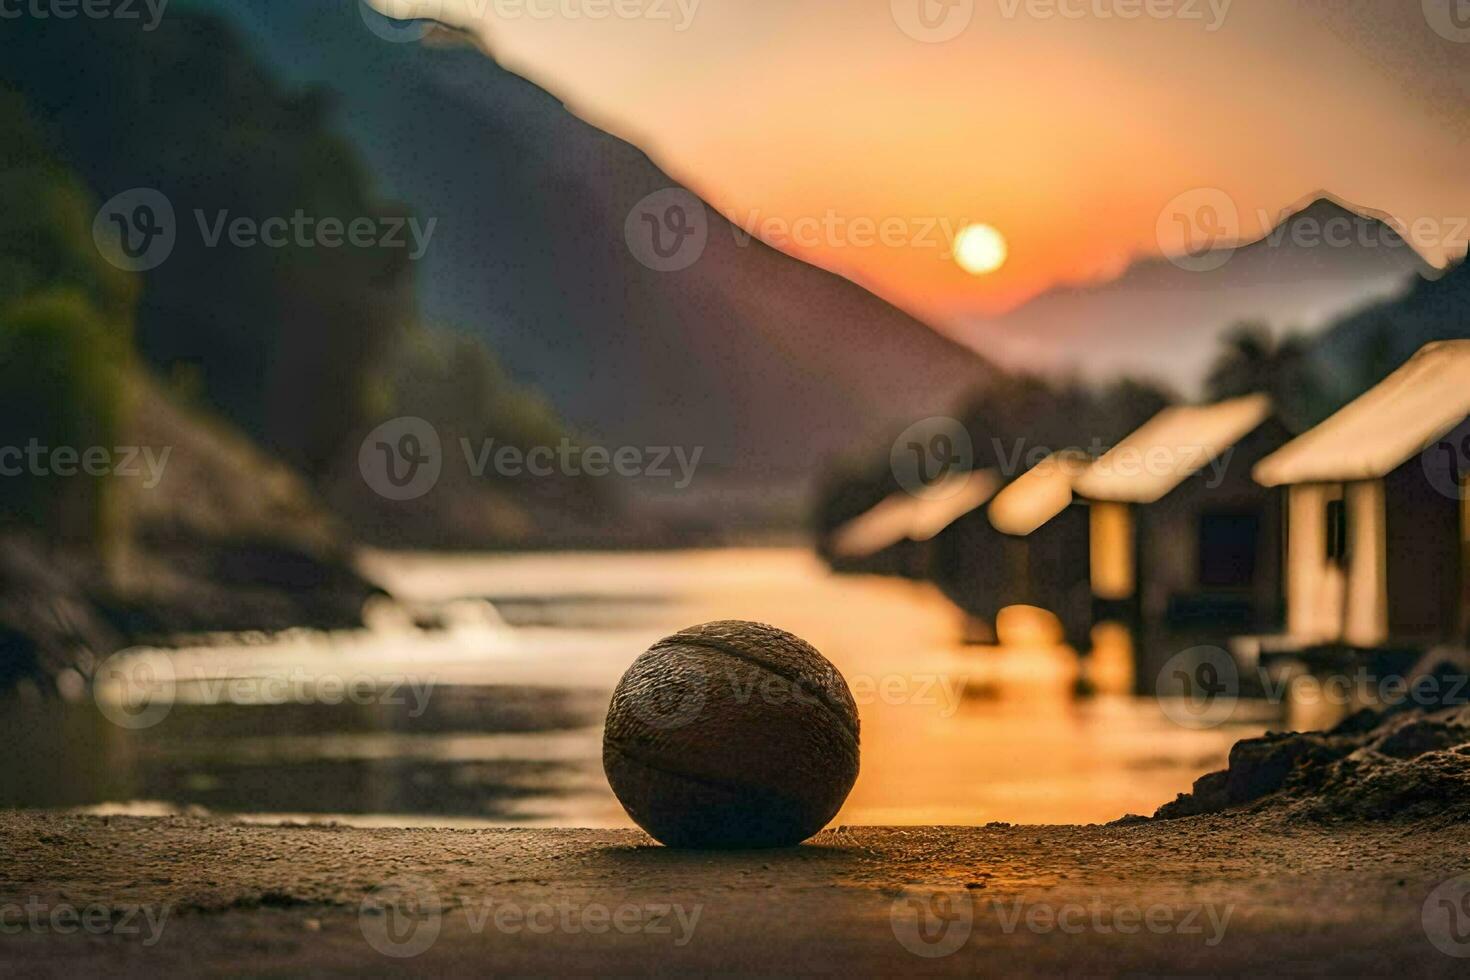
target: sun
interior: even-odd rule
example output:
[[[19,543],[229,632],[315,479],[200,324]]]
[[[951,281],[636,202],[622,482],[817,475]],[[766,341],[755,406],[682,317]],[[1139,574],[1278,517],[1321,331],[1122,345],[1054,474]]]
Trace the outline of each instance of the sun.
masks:
[[[986,224],[971,224],[963,228],[956,236],[953,247],[953,255],[957,264],[967,272],[977,276],[994,272],[1006,262],[1008,249],[1004,236],[995,228]]]

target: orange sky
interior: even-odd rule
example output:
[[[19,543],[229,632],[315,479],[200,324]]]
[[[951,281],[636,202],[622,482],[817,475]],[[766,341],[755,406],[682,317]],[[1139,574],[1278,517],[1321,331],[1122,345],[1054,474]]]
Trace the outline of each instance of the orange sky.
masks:
[[[1133,256],[1158,252],[1156,224],[1167,201],[1195,187],[1223,188],[1238,204],[1242,236],[1259,230],[1260,219],[1321,188],[1408,221],[1428,217],[1440,231],[1415,242],[1435,262],[1463,250],[1470,197],[1470,35],[1461,44],[1435,33],[1417,0],[1121,0],[948,0],[975,9],[964,30],[947,43],[922,43],[897,26],[916,2],[942,15],[944,0],[442,0],[451,20],[456,5],[477,17],[496,57],[554,92],[587,119],[635,143],[738,223],[807,260],[837,270],[938,325],[1005,309],[1054,284],[1113,275]],[[1009,239],[1010,261],[997,274],[972,278],[949,261],[948,236],[969,220],[995,224]],[[1199,17],[1121,17],[1152,2]],[[817,237],[807,244],[778,240],[800,218]],[[890,244],[867,242],[861,233],[887,224]],[[596,13],[611,6],[651,12],[636,19]]]

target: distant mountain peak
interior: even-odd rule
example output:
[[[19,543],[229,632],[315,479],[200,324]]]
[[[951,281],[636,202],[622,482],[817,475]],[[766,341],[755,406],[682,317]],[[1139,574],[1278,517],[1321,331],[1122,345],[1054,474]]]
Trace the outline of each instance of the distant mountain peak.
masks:
[[[1400,233],[1401,222],[1390,213],[1353,204],[1332,193],[1319,190],[1303,196],[1296,203],[1285,208],[1252,245],[1265,242],[1275,245],[1286,243],[1300,244],[1303,233],[1308,237],[1308,247],[1326,234],[1345,244],[1355,243],[1366,247],[1403,247],[1413,251],[1414,255],[1423,258]],[[1430,267],[1425,259],[1426,274]],[[1343,240],[1344,233],[1352,237]]]
[[[1003,315],[968,321],[962,337],[1003,365],[1075,370],[1095,377],[1129,373],[1158,377],[1193,391],[1218,353],[1221,336],[1239,322],[1263,322],[1277,329],[1312,330],[1322,328],[1350,310],[1397,295],[1413,282],[1438,277],[1435,268],[1399,234],[1402,223],[1387,213],[1357,206],[1331,193],[1317,190],[1278,212],[1239,210],[1239,226],[1260,229],[1250,237],[1186,259],[1154,256],[1135,261],[1119,276],[1104,283],[1056,288]]]
[[[1329,192],[1317,191],[1300,198],[1296,204],[1286,209],[1289,219],[1308,217],[1327,219],[1338,217],[1377,219],[1381,213],[1358,207]]]

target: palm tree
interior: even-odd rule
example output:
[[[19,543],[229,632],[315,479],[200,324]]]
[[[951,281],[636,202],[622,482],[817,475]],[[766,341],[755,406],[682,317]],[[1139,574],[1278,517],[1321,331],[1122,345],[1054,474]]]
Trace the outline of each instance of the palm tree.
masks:
[[[1211,401],[1262,392],[1271,396],[1277,411],[1290,428],[1300,429],[1302,423],[1313,417],[1319,389],[1310,360],[1310,345],[1300,333],[1290,332],[1278,337],[1264,322],[1243,322],[1231,329],[1223,339],[1224,348],[1210,370],[1206,380],[1206,390]]]

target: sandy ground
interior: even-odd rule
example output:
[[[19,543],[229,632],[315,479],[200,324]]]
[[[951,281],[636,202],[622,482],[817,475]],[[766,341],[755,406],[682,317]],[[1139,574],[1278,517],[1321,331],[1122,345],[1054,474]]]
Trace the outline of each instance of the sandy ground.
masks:
[[[247,825],[202,818],[112,818],[36,812],[0,813],[0,972],[8,975],[381,974],[744,972],[1066,974],[1293,973],[1463,975],[1465,964],[1435,946],[1470,955],[1469,925],[1433,899],[1437,885],[1470,868],[1470,826],[1444,818],[1407,823],[1300,824],[1261,814],[1198,817],[1166,822],[1084,827],[838,828],[797,849],[704,854],[666,850],[636,832],[557,830],[393,830]]]

